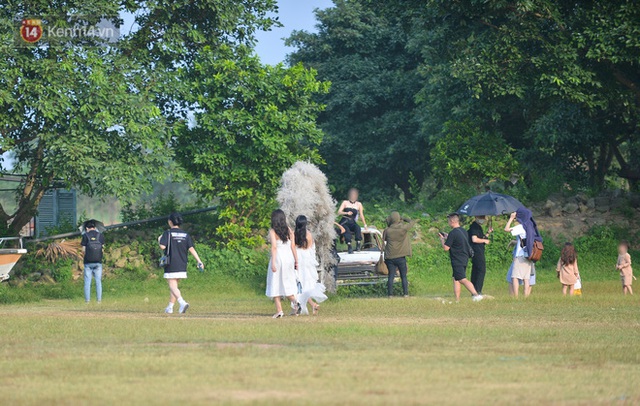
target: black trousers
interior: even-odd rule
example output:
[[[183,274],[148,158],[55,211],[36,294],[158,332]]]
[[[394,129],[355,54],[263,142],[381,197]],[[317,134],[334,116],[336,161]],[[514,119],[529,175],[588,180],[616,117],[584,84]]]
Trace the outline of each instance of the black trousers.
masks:
[[[362,235],[361,228],[354,219],[343,218],[339,224],[346,230],[343,235],[346,243],[352,243],[352,235],[355,234],[355,241],[362,241]]]
[[[472,265],[471,276],[470,280],[476,290],[479,294],[482,292],[484,281],[486,273],[486,261],[484,253],[476,251],[475,255],[472,259]]]
[[[394,280],[396,275],[396,271],[399,270],[402,283],[403,292],[405,296],[408,295],[407,265],[406,257],[402,257],[398,258],[390,259],[385,259],[385,263],[389,271],[387,287],[389,296],[392,296],[393,292],[393,288]]]

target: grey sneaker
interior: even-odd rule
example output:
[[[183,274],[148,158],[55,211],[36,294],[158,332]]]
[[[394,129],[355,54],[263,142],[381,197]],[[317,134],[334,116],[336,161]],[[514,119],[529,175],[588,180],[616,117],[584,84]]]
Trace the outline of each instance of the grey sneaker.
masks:
[[[180,305],[179,312],[180,314],[184,314],[189,308],[189,303],[185,303],[184,305]]]

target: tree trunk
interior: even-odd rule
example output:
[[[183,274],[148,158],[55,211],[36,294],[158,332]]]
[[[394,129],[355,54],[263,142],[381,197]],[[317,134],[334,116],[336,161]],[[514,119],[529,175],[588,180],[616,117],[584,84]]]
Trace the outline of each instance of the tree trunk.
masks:
[[[31,164],[31,168],[25,179],[15,213],[8,217],[9,224],[7,231],[13,235],[18,235],[23,227],[29,223],[36,214],[38,206],[45,192],[49,187],[54,177],[52,174],[41,175],[44,147],[42,143],[39,143],[36,152],[35,156]]]
[[[605,179],[607,172],[610,167],[613,157],[613,149],[609,143],[602,143],[600,146],[600,150],[598,156],[596,169],[595,174],[595,188],[601,189],[604,187]]]
[[[631,167],[627,161],[623,156],[620,150],[618,145],[612,144],[613,153],[620,166],[619,176],[625,179],[629,182],[630,188],[631,190],[636,191],[638,190],[638,184],[640,181],[640,170]]]

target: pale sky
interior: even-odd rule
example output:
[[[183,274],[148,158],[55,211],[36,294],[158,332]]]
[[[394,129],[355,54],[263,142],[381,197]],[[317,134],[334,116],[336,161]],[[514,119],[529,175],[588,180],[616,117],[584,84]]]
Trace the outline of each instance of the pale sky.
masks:
[[[256,47],[256,51],[263,63],[272,64],[276,64],[284,61],[287,55],[294,50],[285,46],[284,41],[294,30],[317,31],[314,9],[324,9],[333,6],[333,0],[277,0],[279,10],[277,15],[279,20],[283,26],[267,32],[261,31],[256,34],[258,42]],[[121,33],[127,33],[136,28],[132,15],[128,14],[122,14],[124,23],[121,29]]]
[[[256,48],[256,52],[264,63],[273,64],[283,62],[287,54],[294,50],[285,46],[283,38],[287,37],[295,30],[316,31],[315,27],[316,23],[314,12],[315,8],[324,9],[333,6],[332,0],[278,0],[279,11],[278,13],[279,21],[284,25],[269,32],[260,32],[257,34],[258,44]]]

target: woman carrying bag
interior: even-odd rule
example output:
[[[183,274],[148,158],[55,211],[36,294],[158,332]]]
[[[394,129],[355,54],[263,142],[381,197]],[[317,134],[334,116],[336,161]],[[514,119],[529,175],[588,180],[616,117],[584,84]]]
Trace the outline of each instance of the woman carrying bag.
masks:
[[[174,306],[176,301],[180,304],[179,313],[184,313],[189,309],[189,304],[184,300],[178,287],[178,280],[187,278],[187,272],[188,254],[191,253],[197,261],[197,265],[200,270],[205,268],[195,249],[191,236],[179,227],[183,222],[182,216],[178,213],[173,213],[168,217],[168,222],[170,229],[164,232],[158,239],[160,247],[165,253],[160,265],[164,267],[164,278],[167,280],[170,292],[170,301],[164,313],[172,314],[174,310]]]

